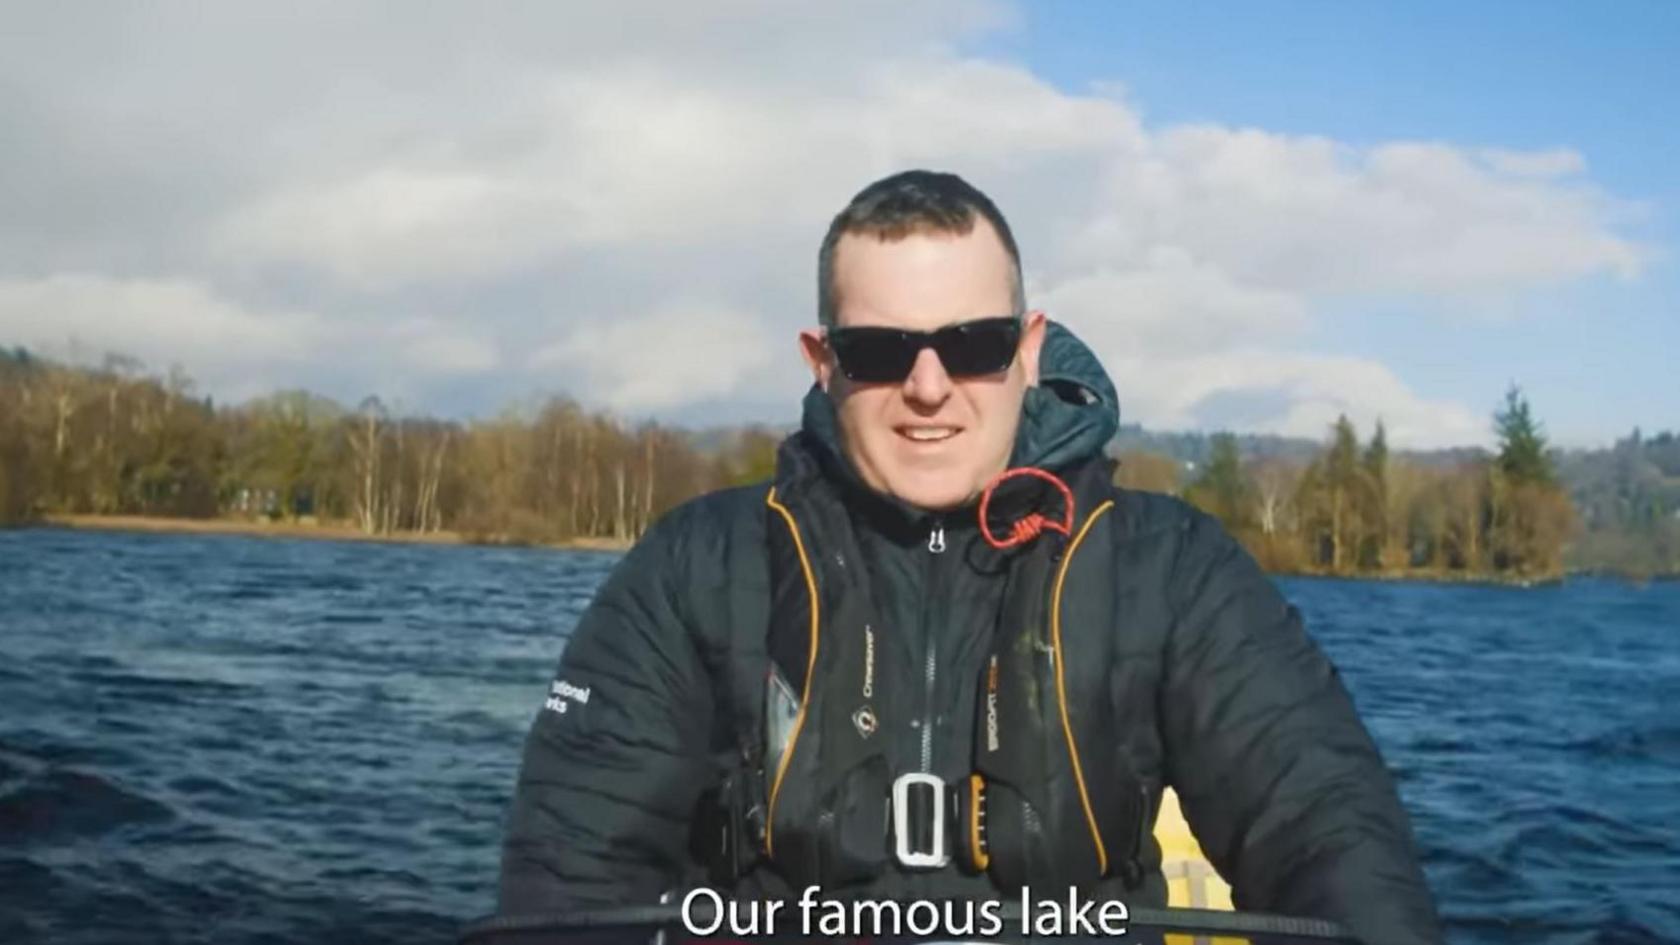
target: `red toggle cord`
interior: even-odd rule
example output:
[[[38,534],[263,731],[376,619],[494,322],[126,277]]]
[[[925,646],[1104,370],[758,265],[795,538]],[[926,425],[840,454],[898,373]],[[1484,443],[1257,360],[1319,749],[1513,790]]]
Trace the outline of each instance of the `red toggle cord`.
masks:
[[[1062,480],[1051,473],[1035,467],[1020,467],[1008,470],[993,479],[982,494],[978,515],[982,535],[992,547],[1002,550],[1031,541],[1047,529],[1072,537],[1074,502],[1071,490]],[[1036,477],[1052,483],[1063,495],[1065,512],[1064,521],[1055,521],[1039,513],[1032,513],[1013,523],[1008,538],[1000,540],[990,531],[987,512],[993,491],[1006,480],[1022,476]]]

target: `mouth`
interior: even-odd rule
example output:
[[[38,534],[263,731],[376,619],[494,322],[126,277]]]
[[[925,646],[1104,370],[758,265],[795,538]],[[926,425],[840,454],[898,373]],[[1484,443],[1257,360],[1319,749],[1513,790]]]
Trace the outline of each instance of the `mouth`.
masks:
[[[904,439],[917,444],[937,444],[951,440],[961,432],[961,428],[943,425],[902,425],[895,427],[895,432]]]

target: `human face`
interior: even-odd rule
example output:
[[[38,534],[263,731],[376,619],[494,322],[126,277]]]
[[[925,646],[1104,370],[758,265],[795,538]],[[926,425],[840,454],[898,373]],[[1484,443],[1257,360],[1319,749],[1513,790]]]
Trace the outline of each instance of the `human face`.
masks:
[[[973,500],[1006,465],[1013,447],[1026,388],[1035,383],[1045,318],[1038,312],[1028,314],[1017,356],[1006,370],[984,376],[952,378],[933,349],[923,348],[903,382],[857,383],[841,374],[822,332],[811,329],[801,334],[802,350],[817,380],[835,402],[845,454],[863,481],[877,491],[929,511],[952,509]],[[994,228],[978,219],[968,234],[920,232],[889,242],[870,235],[845,234],[835,247],[833,280],[839,327],[879,326],[927,332],[957,323],[1013,313],[1013,264]]]

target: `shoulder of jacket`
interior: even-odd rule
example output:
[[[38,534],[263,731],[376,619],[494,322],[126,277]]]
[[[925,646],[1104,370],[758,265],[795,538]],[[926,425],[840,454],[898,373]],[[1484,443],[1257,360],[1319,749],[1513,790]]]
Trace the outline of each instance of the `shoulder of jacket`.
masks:
[[[1208,516],[1190,503],[1174,496],[1113,486],[1111,498],[1114,502],[1115,524],[1121,539],[1163,538],[1200,530]]]
[[[761,518],[770,483],[765,481],[750,484],[728,487],[701,494],[677,504],[664,515],[676,529],[737,527],[747,519]]]
[[[770,483],[764,482],[715,490],[681,502],[659,517],[639,542],[634,553],[657,554],[692,565],[714,562],[723,565],[740,548],[763,546],[765,500]]]
[[[1115,538],[1117,546],[1132,546],[1134,553],[1162,563],[1164,576],[1170,585],[1183,581],[1198,582],[1208,569],[1218,567],[1235,556],[1246,554],[1236,539],[1217,518],[1183,499],[1170,495],[1133,490],[1115,486],[1114,490],[1115,510]]]

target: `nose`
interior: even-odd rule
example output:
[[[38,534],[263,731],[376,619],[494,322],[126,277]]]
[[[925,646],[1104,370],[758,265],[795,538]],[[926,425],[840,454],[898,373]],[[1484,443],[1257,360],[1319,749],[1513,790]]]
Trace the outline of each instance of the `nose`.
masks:
[[[903,390],[906,399],[915,404],[930,407],[938,407],[951,395],[953,383],[936,351],[929,347],[920,351],[910,373],[905,381]]]

